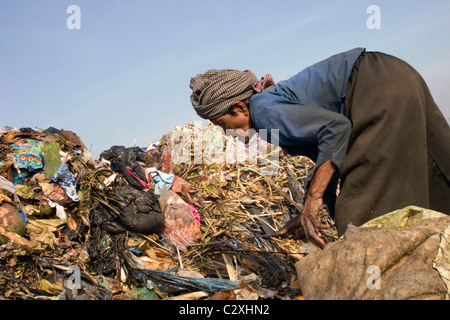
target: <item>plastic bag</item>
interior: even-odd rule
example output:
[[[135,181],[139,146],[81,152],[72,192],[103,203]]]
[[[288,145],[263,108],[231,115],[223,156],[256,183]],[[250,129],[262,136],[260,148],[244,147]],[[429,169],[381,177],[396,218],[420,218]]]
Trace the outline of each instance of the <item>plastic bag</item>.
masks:
[[[150,168],[147,168],[145,172],[148,182],[152,181],[154,184],[155,188],[154,192],[156,195],[160,195],[165,191],[170,189],[172,185],[172,183],[174,179],[174,174],[168,174],[158,170],[154,167]]]
[[[22,182],[30,173],[36,170],[44,168],[44,161],[40,144],[38,140],[26,139],[28,140],[16,142],[12,144],[14,151],[15,161],[17,165],[16,170],[12,172],[13,179],[13,183],[16,184]]]
[[[164,213],[165,219],[164,228],[162,232],[165,239],[172,245],[186,252],[186,245],[196,242],[201,236],[200,226],[195,217],[188,204],[175,193],[171,189],[162,193],[159,199],[161,207]]]
[[[38,169],[42,169],[44,165],[43,157],[41,147],[39,141],[30,139],[24,141],[19,142],[11,144],[15,152],[15,158],[19,168],[26,169],[31,172]]]
[[[70,171],[66,163],[63,163],[56,173],[53,175],[52,180],[56,182],[63,188],[66,193],[71,199],[75,201],[79,201],[78,194],[77,196],[76,190],[76,186],[75,177]]]

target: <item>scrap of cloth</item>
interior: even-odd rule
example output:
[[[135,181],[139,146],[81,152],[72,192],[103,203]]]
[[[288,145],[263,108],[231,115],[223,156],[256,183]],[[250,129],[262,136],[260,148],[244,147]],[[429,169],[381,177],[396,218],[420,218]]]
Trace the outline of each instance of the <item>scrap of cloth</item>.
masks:
[[[450,214],[450,128],[434,101],[424,80],[409,64],[395,57],[379,52],[367,52],[362,48],[356,48],[328,58],[305,69],[287,80],[278,82],[273,88],[253,95],[250,101],[250,114],[256,129],[278,130],[280,146],[289,154],[307,156],[316,163],[306,179],[305,189],[309,188],[309,183],[317,167],[331,159],[337,169],[324,195],[324,199],[335,222],[340,235],[344,234],[349,223],[357,226],[386,213],[411,205],[414,205]],[[341,185],[339,196],[335,195],[339,180]]]
[[[192,92],[190,99],[193,106],[198,115],[204,119],[213,119],[224,115],[228,113],[232,107],[232,102],[245,100],[251,97],[254,91],[253,86],[259,82],[254,73],[248,70],[242,71],[227,69],[220,70],[212,69],[200,74],[195,77],[191,78],[190,85]]]

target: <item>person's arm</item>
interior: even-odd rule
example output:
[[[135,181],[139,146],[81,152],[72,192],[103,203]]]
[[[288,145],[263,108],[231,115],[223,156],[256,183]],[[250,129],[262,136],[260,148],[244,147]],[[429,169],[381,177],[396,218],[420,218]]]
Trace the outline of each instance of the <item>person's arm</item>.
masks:
[[[280,235],[285,235],[291,228],[299,228],[296,234],[298,236],[303,235],[312,240],[322,248],[325,246],[325,241],[318,236],[320,229],[329,229],[328,225],[320,223],[318,219],[318,214],[323,202],[323,195],[336,169],[335,166],[330,159],[317,168],[311,180],[309,188],[306,197],[303,209],[299,216],[289,221],[284,228],[280,231]]]
[[[325,245],[317,233],[322,226],[318,221],[317,216],[323,201],[323,195],[333,177],[342,167],[346,153],[351,130],[351,122],[344,115],[313,105],[304,105],[288,102],[284,96],[275,96],[267,97],[257,94],[252,101],[254,107],[253,118],[257,128],[279,129],[279,145],[295,152],[292,154],[300,154],[310,157],[316,164],[309,173],[304,187],[307,192],[304,209],[297,219],[292,220],[283,228],[282,235],[293,227],[297,227],[298,235],[303,234],[321,246]]]

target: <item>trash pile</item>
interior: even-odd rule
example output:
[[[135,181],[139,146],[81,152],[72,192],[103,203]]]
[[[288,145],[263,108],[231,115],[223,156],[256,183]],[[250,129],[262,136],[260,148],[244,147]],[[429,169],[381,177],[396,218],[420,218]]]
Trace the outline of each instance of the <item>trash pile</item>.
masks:
[[[225,136],[218,127],[209,124],[200,129],[191,125],[179,127],[163,136],[159,142],[147,148],[116,146],[102,152],[98,160],[94,158],[78,136],[74,132],[52,128],[36,131],[29,128],[0,127],[0,299],[57,300],[166,299],[299,299],[302,295],[296,281],[295,259],[314,250],[313,245],[297,240],[278,237],[278,232],[292,216],[298,214],[303,202],[302,185],[313,164],[308,158],[285,156],[281,149],[273,147],[254,162],[212,161],[223,155],[217,150],[240,150],[233,155],[249,153],[248,145],[237,138]],[[332,228],[323,235],[330,243],[337,239],[336,231]],[[332,225],[325,206],[321,212],[321,219]]]

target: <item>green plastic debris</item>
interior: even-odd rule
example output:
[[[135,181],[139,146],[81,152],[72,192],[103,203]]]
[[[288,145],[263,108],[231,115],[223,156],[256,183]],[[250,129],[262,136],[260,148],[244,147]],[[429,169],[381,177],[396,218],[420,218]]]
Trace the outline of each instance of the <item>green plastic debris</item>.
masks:
[[[156,294],[154,290],[151,290],[145,287],[141,288],[140,288],[129,290],[122,295],[126,298],[134,300],[159,300],[159,296]]]

